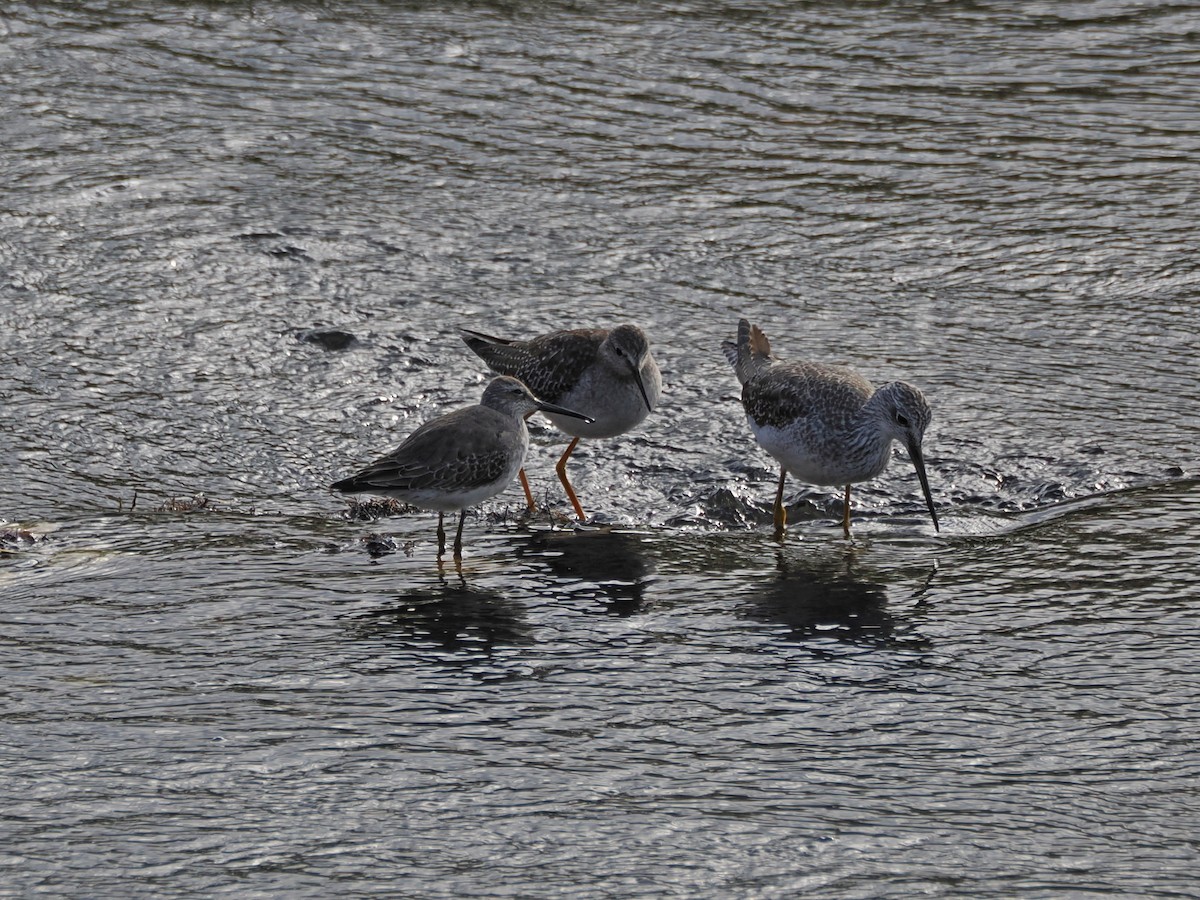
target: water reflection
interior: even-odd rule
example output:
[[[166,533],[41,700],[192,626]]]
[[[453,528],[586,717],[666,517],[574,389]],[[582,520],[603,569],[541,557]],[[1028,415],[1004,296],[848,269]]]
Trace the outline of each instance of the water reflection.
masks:
[[[559,589],[565,587],[571,595],[585,594],[603,600],[607,614],[622,616],[632,615],[644,607],[646,586],[651,583],[656,566],[647,558],[642,537],[634,533],[601,529],[597,530],[551,531],[534,532],[516,550],[518,557],[532,557],[538,559],[559,582],[555,587]]]
[[[781,550],[776,559],[776,572],[771,580],[757,583],[740,610],[749,617],[786,626],[788,640],[806,642],[829,640],[878,648],[928,649],[928,640],[912,633],[910,624],[889,610],[887,585],[865,577],[858,572],[856,549],[848,549],[836,554],[798,558]]]
[[[532,645],[532,627],[525,619],[524,608],[494,591],[471,588],[461,577],[456,580],[447,580],[402,594],[392,604],[357,617],[350,628],[355,637],[362,640],[380,641],[414,650],[436,649],[459,657],[462,661],[491,656],[500,648]]]

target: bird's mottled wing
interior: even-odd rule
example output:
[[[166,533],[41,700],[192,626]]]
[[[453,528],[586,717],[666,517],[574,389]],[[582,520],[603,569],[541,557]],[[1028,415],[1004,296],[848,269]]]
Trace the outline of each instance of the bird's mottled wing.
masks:
[[[805,419],[820,420],[825,428],[832,431],[849,428],[858,411],[873,392],[870,382],[852,370],[842,367],[800,363],[780,363],[763,370],[744,384],[742,398],[745,411],[758,425],[783,428]]]
[[[586,369],[595,362],[601,345],[608,335],[607,331],[600,329],[580,329],[555,332],[537,337],[528,343],[530,359],[516,374],[538,398],[554,403],[561,402],[564,397],[579,381]]]
[[[507,417],[486,407],[476,406],[456,411],[426,423],[415,431],[394,451],[370,464],[357,474],[333,486],[345,492],[443,490],[468,490],[488,484],[501,477],[509,464],[510,456],[504,450],[505,442],[512,439],[513,422]]]
[[[583,373],[595,360],[600,346],[609,333],[602,329],[579,329],[552,332],[527,341],[503,341],[472,333],[467,339],[468,346],[487,363],[494,372],[519,378],[539,399],[559,404],[565,395],[579,380]]]
[[[460,330],[464,343],[496,373],[502,375],[513,375],[515,371],[528,361],[529,357],[527,342],[500,338],[464,328]]]

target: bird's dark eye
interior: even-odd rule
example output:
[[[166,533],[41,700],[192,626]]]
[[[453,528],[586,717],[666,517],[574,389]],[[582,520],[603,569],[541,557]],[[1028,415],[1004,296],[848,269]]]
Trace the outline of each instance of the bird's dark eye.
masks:
[[[896,423],[901,427],[905,428],[909,427],[910,423],[908,418],[901,413],[897,412],[895,418]]]

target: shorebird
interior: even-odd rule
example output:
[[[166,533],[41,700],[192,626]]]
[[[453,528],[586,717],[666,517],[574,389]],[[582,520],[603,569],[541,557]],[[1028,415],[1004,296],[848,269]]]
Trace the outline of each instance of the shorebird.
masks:
[[[502,492],[521,468],[528,446],[527,416],[539,410],[556,416],[591,421],[587,416],[536,398],[525,385],[513,377],[495,377],[484,390],[480,403],[430,420],[411,433],[398,448],[352,476],[332,484],[331,489],[344,493],[370,493],[394,498],[438,513],[438,558],[445,553],[444,513],[458,511],[460,515],[453,550],[456,560],[462,557],[462,533],[466,509]]]
[[[893,439],[904,444],[914,465],[935,529],[940,531],[922,456],[922,439],[932,416],[928,404],[919,389],[898,380],[876,389],[862,375],[847,367],[804,362],[784,363],[772,356],[769,341],[758,327],[741,318],[736,342],[723,342],[722,349],[742,385],[742,402],[756,440],[781,466],[774,509],[775,537],[782,537],[787,521],[782,499],[786,474],[815,485],[845,485],[843,527],[846,538],[850,535],[850,485],[881,475],[889,461]]]
[[[579,520],[586,521],[585,513],[566,473],[566,464],[581,438],[604,438],[621,434],[641,423],[659,402],[662,384],[660,371],[651,354],[646,336],[640,328],[627,324],[611,329],[582,329],[554,331],[528,340],[507,340],[460,328],[464,342],[495,372],[520,378],[540,397],[586,414],[587,420],[551,413],[546,417],[572,439],[556,465],[556,471]],[[523,468],[519,473],[530,511],[536,508]]]

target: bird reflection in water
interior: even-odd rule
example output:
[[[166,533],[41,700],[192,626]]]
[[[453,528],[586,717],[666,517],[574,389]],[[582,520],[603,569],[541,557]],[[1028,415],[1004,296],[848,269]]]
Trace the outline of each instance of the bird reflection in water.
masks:
[[[566,592],[572,595],[588,594],[602,600],[609,615],[628,616],[640,611],[645,603],[645,588],[651,582],[655,567],[645,554],[643,541],[637,534],[600,528],[596,530],[534,532],[517,550],[518,556],[537,558],[557,580],[551,586],[556,595]]]
[[[470,588],[461,577],[451,581],[445,580],[404,593],[389,605],[356,618],[353,625],[353,632],[359,639],[386,642],[389,646],[419,652],[438,651],[444,661],[464,664],[493,656],[502,649],[534,645],[533,628],[524,618],[524,608],[494,591]]]
[[[756,584],[743,612],[753,618],[782,625],[788,629],[787,639],[800,642],[835,641],[878,648],[918,650],[928,649],[928,640],[911,632],[911,624],[889,611],[888,585],[861,578],[855,571],[855,550],[830,555],[801,557],[779,552],[775,579]],[[924,586],[915,596],[924,592]]]

